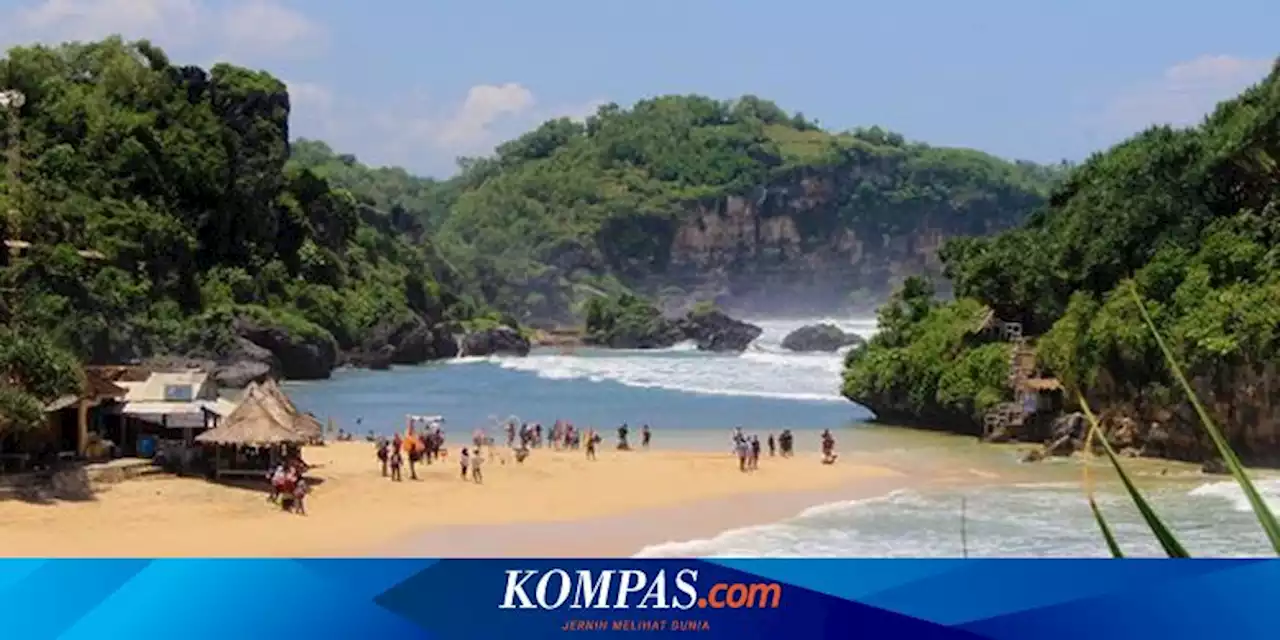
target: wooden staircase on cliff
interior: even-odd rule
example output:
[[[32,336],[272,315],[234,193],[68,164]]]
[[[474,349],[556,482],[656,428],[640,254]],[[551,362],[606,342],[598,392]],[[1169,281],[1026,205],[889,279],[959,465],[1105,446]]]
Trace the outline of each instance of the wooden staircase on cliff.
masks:
[[[1060,388],[1056,379],[1035,377],[1036,361],[1035,351],[1024,334],[1022,324],[1017,322],[1004,322],[990,314],[984,322],[984,328],[997,329],[1001,340],[1011,343],[1008,365],[1008,383],[1014,394],[1015,401],[997,404],[984,415],[983,439],[990,439],[995,435],[1009,433],[1023,426],[1029,416],[1035,412],[1038,394],[1042,391]]]

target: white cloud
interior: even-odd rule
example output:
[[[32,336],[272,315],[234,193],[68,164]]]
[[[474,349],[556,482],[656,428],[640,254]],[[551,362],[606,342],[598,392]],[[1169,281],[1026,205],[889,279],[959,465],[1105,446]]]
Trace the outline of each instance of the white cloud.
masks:
[[[8,11],[0,11],[0,42],[6,46],[36,42],[53,43],[71,40],[92,40],[118,34],[128,39],[145,38],[185,55],[223,50],[225,57],[294,55],[316,53],[328,41],[325,29],[302,14],[270,0],[239,0],[229,5],[203,0],[38,0]]]
[[[1107,105],[1102,117],[1105,128],[1132,132],[1154,124],[1169,124],[1179,126],[1196,124],[1221,101],[1233,97],[1244,89],[1260,80],[1267,72],[1272,64],[1272,60],[1244,58],[1221,54],[1203,56],[1171,66],[1163,72],[1160,78],[1140,85],[1118,96]]]
[[[491,147],[495,144],[493,126],[503,119],[523,114],[535,105],[534,94],[527,88],[515,82],[499,85],[478,85],[470,88],[465,99],[458,109],[443,121],[429,124],[424,130],[438,147],[462,151],[479,149],[486,146]]]
[[[327,32],[303,14],[266,0],[248,0],[225,10],[222,15],[223,32],[231,51],[257,53],[288,54],[294,56],[307,55],[323,48],[327,43]]]
[[[286,81],[291,100],[291,106],[296,109],[300,108],[326,114],[332,109],[334,101],[334,94],[328,87],[315,83]]]
[[[518,83],[472,85],[461,99],[451,104],[431,99],[420,93],[414,93],[371,110],[368,101],[344,97],[321,85],[293,80],[289,84],[294,112],[294,131],[297,136],[325,139],[334,148],[357,155],[362,161],[376,165],[398,165],[422,174],[441,176],[451,174],[456,168],[456,158],[466,156],[487,155],[500,143],[526,132],[546,120],[563,117],[582,120],[608,101],[601,99],[542,107],[532,90]]]

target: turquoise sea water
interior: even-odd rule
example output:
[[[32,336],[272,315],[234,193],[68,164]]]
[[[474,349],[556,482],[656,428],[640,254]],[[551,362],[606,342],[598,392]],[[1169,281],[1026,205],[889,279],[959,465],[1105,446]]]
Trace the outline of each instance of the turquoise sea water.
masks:
[[[443,414],[451,438],[466,438],[475,428],[486,428],[497,437],[499,422],[511,418],[548,425],[560,418],[609,432],[621,422],[652,425],[655,447],[727,450],[733,426],[762,436],[789,427],[797,433],[797,448],[816,450],[819,430],[833,429],[843,451],[869,453],[909,465],[937,465],[993,471],[1018,480],[994,486],[894,492],[883,496],[816,506],[792,518],[731,531],[705,540],[656,541],[642,555],[833,556],[1098,556],[1105,553],[1080,487],[1078,469],[1071,464],[1018,465],[1016,451],[977,444],[973,439],[866,425],[869,412],[837,396],[841,354],[791,354],[779,348],[783,335],[810,320],[755,320],[766,332],[745,354],[707,355],[683,346],[657,352],[580,350],[572,355],[545,349],[524,358],[465,359],[383,372],[341,371],[328,381],[288,384],[290,394],[301,407],[356,433],[391,433],[403,428],[406,414]],[[1187,547],[1197,555],[1265,555],[1264,537],[1233,483],[1180,470],[1149,483],[1152,497],[1164,517],[1175,525]],[[1158,555],[1158,549],[1128,501],[1114,486],[1102,485],[1100,501],[1130,555]],[[847,329],[871,336],[875,329],[871,319],[833,319]],[[1280,508],[1280,480],[1264,472],[1259,486]],[[965,537],[960,536],[963,508]]]

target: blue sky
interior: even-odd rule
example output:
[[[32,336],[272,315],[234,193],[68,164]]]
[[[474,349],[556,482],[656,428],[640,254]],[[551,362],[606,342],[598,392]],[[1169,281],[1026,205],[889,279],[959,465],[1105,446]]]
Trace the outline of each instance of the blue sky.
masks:
[[[1152,123],[1194,124],[1217,101],[1231,96],[1263,76],[1279,50],[1280,0],[1040,0],[897,0],[871,3],[854,0],[649,0],[645,2],[566,0],[473,0],[466,2],[373,0],[0,0],[0,43],[7,45],[100,37],[112,33],[153,39],[178,61],[208,64],[219,59],[269,70],[290,84],[295,104],[294,135],[320,138],[373,164],[401,164],[420,174],[448,176],[460,155],[478,155],[549,117],[586,115],[604,101],[624,104],[662,93],[701,93],[724,99],[753,93],[839,129],[878,124],[932,144],[976,147],[1007,157],[1049,162],[1084,157]]]

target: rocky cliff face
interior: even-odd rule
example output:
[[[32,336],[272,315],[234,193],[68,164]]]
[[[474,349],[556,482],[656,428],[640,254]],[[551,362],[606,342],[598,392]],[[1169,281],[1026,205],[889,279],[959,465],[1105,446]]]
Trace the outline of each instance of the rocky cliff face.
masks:
[[[969,204],[952,202],[916,207],[900,216],[886,208],[861,206],[849,193],[848,176],[828,173],[801,177],[759,189],[748,196],[732,196],[692,204],[670,233],[666,266],[644,280],[651,292],[667,296],[711,299],[721,306],[741,313],[828,312],[883,298],[902,279],[911,275],[938,275],[942,270],[937,251],[946,239],[957,236],[990,234],[1014,226],[1042,202],[1034,193],[1014,194],[995,215],[985,215]]]

